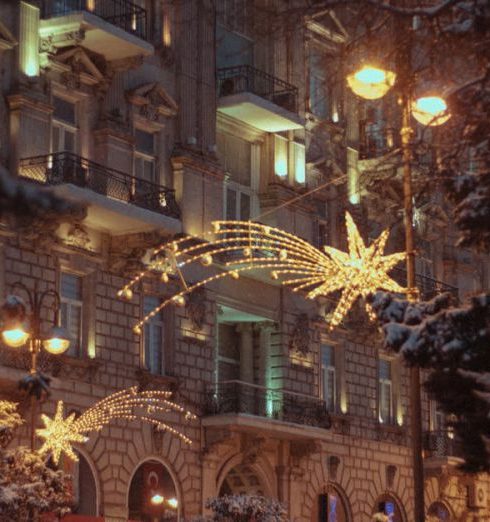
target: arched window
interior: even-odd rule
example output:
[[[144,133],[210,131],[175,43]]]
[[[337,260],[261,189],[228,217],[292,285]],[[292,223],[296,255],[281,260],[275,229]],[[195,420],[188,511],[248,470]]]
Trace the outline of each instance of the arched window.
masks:
[[[326,492],[318,495],[318,501],[312,512],[312,522],[349,522],[348,510],[346,504],[345,496],[341,494],[337,488],[333,486],[329,486]]]
[[[379,512],[383,513],[388,516],[389,522],[405,522],[406,518],[404,514],[403,509],[395,498],[387,494],[380,497],[373,508],[375,513]]]
[[[77,515],[90,516],[97,516],[99,501],[97,483],[93,469],[82,453],[76,451],[79,460],[76,462],[69,459],[65,459],[63,465],[63,471],[72,477],[73,499],[73,504],[72,513]]]
[[[161,462],[154,460],[148,460],[141,464],[137,469],[131,481],[129,492],[129,520],[136,522],[168,522],[177,521],[179,505],[176,487],[172,478],[168,470]]]
[[[433,502],[430,506],[428,510],[428,522],[450,522],[451,518],[450,513],[447,507],[443,503],[439,502]]]

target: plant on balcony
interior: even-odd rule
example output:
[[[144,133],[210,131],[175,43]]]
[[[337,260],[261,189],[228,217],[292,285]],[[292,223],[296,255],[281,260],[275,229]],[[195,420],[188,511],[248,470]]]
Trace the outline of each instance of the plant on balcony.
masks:
[[[256,522],[283,522],[287,521],[286,510],[283,504],[274,499],[256,495],[238,494],[240,495],[225,495],[220,497],[208,499],[205,506],[213,511],[212,520],[218,522],[247,522],[251,521]]]
[[[62,471],[50,468],[44,458],[37,452],[22,446],[18,446],[12,449],[7,449],[8,444],[12,441],[16,429],[23,424],[23,420],[17,412],[17,404],[7,401],[0,401],[0,522],[24,522],[37,520],[39,515],[46,513],[53,513],[60,516],[69,512],[72,500],[71,483],[70,477]]]

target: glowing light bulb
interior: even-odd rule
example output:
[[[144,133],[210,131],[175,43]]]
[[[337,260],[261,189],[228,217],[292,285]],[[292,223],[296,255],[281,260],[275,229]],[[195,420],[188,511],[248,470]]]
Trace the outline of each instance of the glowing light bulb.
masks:
[[[206,255],[202,256],[200,261],[203,266],[209,266],[213,263],[213,259],[211,255],[209,254],[204,254]]]
[[[120,290],[119,290],[117,294],[118,296],[119,297],[125,300],[130,301],[133,297],[133,293],[131,289],[129,288],[124,288]]]
[[[175,498],[171,498],[167,501],[169,506],[174,509],[177,509],[178,505],[178,500]]]
[[[167,273],[165,272],[163,272],[161,276],[161,281],[164,283],[168,283],[169,279],[169,277]]]
[[[29,333],[25,331],[20,327],[14,329],[1,331],[2,337],[4,342],[9,346],[15,348],[19,347],[25,344],[29,337]]]
[[[172,300],[177,306],[181,307],[185,306],[185,298],[181,295],[177,295],[173,297]]]
[[[157,493],[156,493],[152,495],[151,499],[151,503],[154,505],[160,505],[164,502],[164,498],[161,494]]]
[[[278,277],[278,273],[276,271],[272,271],[270,275],[273,280],[277,280],[279,276]]]
[[[370,66],[364,66],[361,69],[347,77],[348,84],[354,93],[363,98],[368,99],[377,99],[383,97],[394,84],[396,76],[393,72]]]
[[[417,121],[427,126],[438,126],[448,121],[451,116],[447,109],[447,104],[443,98],[436,96],[428,96],[419,98],[412,103],[412,114]]]
[[[135,327],[134,325],[133,331],[135,334],[140,335],[142,332],[141,327],[137,325]]]
[[[279,259],[282,261],[286,260],[288,256],[288,254],[287,250],[283,249],[282,248],[279,252]]]

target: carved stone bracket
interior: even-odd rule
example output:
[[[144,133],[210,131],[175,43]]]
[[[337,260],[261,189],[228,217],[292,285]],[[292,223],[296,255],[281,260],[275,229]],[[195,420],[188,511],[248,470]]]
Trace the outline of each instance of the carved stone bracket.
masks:
[[[210,456],[216,454],[219,446],[224,443],[229,443],[233,439],[234,435],[230,430],[225,428],[221,429],[210,428],[206,428],[205,435],[205,443],[201,451],[201,456]]]
[[[307,314],[304,313],[297,316],[296,322],[290,339],[289,346],[290,350],[299,352],[303,355],[307,355],[310,350],[310,336],[309,319]]]
[[[321,447],[319,442],[312,440],[307,441],[292,441],[290,447],[290,455],[293,466],[300,466],[303,461],[309,458],[312,454],[317,453],[321,451]]]
[[[328,473],[328,477],[330,481],[335,482],[337,481],[337,476],[338,470],[340,463],[340,458],[336,456],[332,455],[332,456],[328,457],[327,462]]]
[[[387,465],[386,468],[386,485],[388,489],[393,489],[394,487],[394,483],[397,471],[397,467],[394,465]]]
[[[206,294],[205,289],[201,287],[196,290],[191,292],[186,303],[186,311],[189,318],[195,329],[202,330],[205,320],[206,312]]]

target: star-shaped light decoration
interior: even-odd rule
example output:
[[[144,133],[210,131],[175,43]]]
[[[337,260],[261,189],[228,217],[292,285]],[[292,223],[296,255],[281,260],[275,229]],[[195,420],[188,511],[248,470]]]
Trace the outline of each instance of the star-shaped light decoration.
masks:
[[[327,295],[342,289],[341,299],[328,322],[330,328],[337,326],[358,298],[365,297],[378,289],[400,292],[406,291],[387,275],[389,270],[405,257],[404,252],[385,256],[383,252],[388,236],[387,230],[367,248],[349,212],[346,218],[348,234],[349,252],[343,252],[332,247],[325,247],[324,253],[303,239],[277,228],[249,221],[213,221],[213,239],[207,242],[188,236],[162,245],[153,251],[153,260],[147,269],[139,273],[118,292],[118,296],[129,301],[133,296],[132,288],[146,276],[157,271],[161,273],[162,282],[167,283],[170,275],[175,277],[183,287],[147,314],[134,327],[135,333],[141,334],[143,325],[168,305],[185,306],[187,296],[196,289],[226,277],[238,279],[242,273],[260,270],[268,270],[272,279],[280,279],[282,284],[290,287],[294,292],[304,291],[309,299]],[[190,284],[186,282],[185,271],[197,263],[205,267],[219,266],[209,276]],[[371,308],[365,305],[369,313]]]
[[[99,401],[76,418],[74,413],[64,418],[64,406],[62,401],[58,402],[55,416],[51,418],[43,414],[41,417],[45,428],[36,430],[37,436],[45,440],[39,451],[42,454],[51,454],[54,462],[58,463],[62,452],[66,453],[72,460],[79,460],[72,448],[73,443],[84,443],[88,441],[87,434],[94,431],[99,431],[110,422],[115,419],[139,420],[153,425],[157,430],[166,431],[182,440],[186,445],[193,442],[184,434],[158,418],[159,414],[173,412],[183,415],[185,421],[193,420],[197,417],[178,404],[169,400],[173,392],[168,391],[138,391],[136,386],[117,392]]]
[[[43,454],[51,453],[54,463],[58,463],[62,452],[65,452],[71,459],[78,460],[78,459],[72,448],[72,443],[85,443],[88,439],[87,437],[78,432],[74,424],[75,420],[75,413],[70,414],[67,418],[64,418],[64,408],[63,401],[58,401],[55,415],[52,419],[44,414],[40,415],[45,427],[45,428],[36,430],[37,436],[45,440],[39,452]]]
[[[341,297],[331,317],[329,324],[331,328],[338,326],[358,298],[364,298],[380,289],[398,293],[406,293],[406,289],[400,285],[389,276],[388,272],[407,256],[404,252],[388,255],[384,255],[385,246],[390,232],[386,229],[370,246],[366,246],[350,214],[346,212],[346,222],[349,252],[344,252],[333,247],[325,246],[325,251],[336,264],[339,270],[338,278],[328,281],[309,293],[308,297],[312,299],[319,295],[326,295],[342,289]],[[374,314],[369,303],[365,302],[365,307],[370,318],[374,318]]]

